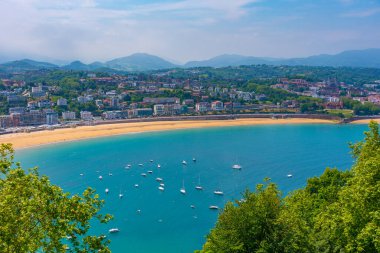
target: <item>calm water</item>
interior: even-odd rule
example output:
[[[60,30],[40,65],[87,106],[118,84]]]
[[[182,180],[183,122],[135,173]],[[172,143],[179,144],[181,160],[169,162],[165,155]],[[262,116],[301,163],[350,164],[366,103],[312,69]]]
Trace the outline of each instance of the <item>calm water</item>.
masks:
[[[15,159],[22,162],[23,167],[39,166],[42,173],[48,175],[54,183],[73,193],[82,192],[86,186],[94,187],[106,201],[104,211],[114,215],[115,219],[106,225],[98,225],[93,228],[96,233],[108,233],[109,228],[118,227],[122,232],[108,236],[112,241],[111,246],[112,252],[146,253],[148,252],[163,253],[191,252],[196,249],[200,249],[205,240],[205,236],[216,221],[218,212],[209,210],[210,205],[223,206],[226,201],[236,198],[247,188],[252,189],[267,176],[277,183],[284,194],[305,185],[306,178],[321,174],[326,167],[337,167],[345,170],[353,164],[349,151],[348,144],[362,139],[367,126],[307,125],[292,126],[267,126],[233,127],[149,133],[111,137],[46,146],[17,152]],[[159,192],[156,177],[164,178],[165,192]],[[235,171],[230,168],[235,162],[243,166],[242,171]],[[197,191],[194,187],[200,178],[204,191]],[[217,189],[224,191],[224,196],[217,196],[212,193]],[[179,191],[183,183],[187,191],[187,195],[182,195]],[[187,167],[181,164],[182,159],[187,161]],[[126,164],[132,164],[131,169],[125,169]],[[125,198],[119,199],[118,194],[123,193]],[[107,196],[104,191],[107,187],[110,191]],[[286,174],[293,174],[293,178],[287,178]],[[142,177],[141,173],[147,173],[147,178]],[[192,162],[193,156],[197,159],[196,163]],[[139,184],[139,188],[135,188],[134,184]],[[102,174],[103,180],[97,179]],[[143,163],[143,168],[137,165]],[[154,174],[148,174],[149,169]],[[162,165],[159,170],[157,164]],[[190,208],[191,204],[197,208]]]

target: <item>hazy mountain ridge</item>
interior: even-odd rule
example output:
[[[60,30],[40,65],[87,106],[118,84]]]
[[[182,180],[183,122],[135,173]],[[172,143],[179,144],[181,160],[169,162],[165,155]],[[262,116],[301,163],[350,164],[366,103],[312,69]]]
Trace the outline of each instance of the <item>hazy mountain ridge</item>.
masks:
[[[121,70],[132,71],[136,70],[138,71],[151,70],[166,69],[178,67],[178,66],[164,59],[157,56],[141,53],[137,53],[126,57],[117,58],[112,60],[105,63],[106,66],[117,70]]]
[[[213,67],[217,68],[230,66],[251,65],[263,64],[270,65],[303,65],[308,66],[357,67],[380,68],[380,49],[367,49],[363,50],[355,50],[347,51],[334,55],[323,54],[302,58],[279,59],[273,58],[246,56],[230,54],[226,54],[214,57],[210,59],[201,61],[191,61],[183,65],[178,65],[157,56],[141,53],[132,54],[132,55],[111,60],[104,63],[100,62],[96,62],[89,64],[85,64],[80,61],[74,61],[67,65],[60,67],[57,65],[45,62],[26,59],[0,64],[0,70],[5,71],[23,71],[43,69],[58,69],[84,71],[95,71],[99,70],[116,71],[141,71],[165,69],[180,67],[186,68],[197,67]]]

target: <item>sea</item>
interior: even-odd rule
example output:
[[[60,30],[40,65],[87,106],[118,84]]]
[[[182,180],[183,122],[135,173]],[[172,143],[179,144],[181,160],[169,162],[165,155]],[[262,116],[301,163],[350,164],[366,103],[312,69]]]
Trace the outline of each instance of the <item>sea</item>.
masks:
[[[40,173],[49,176],[52,182],[73,194],[82,192],[87,187],[95,188],[105,203],[102,213],[111,213],[115,218],[108,224],[93,223],[90,233],[99,235],[104,233],[111,240],[110,249],[116,253],[188,253],[201,248],[210,230],[214,226],[220,211],[227,201],[239,200],[246,189],[254,190],[256,185],[262,183],[266,177],[278,185],[284,197],[290,192],[305,186],[308,178],[320,175],[327,167],[348,170],[354,161],[350,153],[349,143],[364,139],[363,132],[369,128],[365,125],[317,125],[280,125],[225,127],[155,132],[122,135],[48,145],[16,151],[15,160],[21,162],[23,168],[39,167]],[[163,178],[164,191],[158,190],[159,184],[156,178]],[[121,232],[109,234],[110,228],[118,228]],[[231,169],[234,164],[241,165],[241,170]],[[209,210],[210,205],[218,206],[220,210]],[[214,195],[215,190],[223,191],[224,195]],[[204,190],[194,189],[199,183]],[[185,188],[186,194],[180,192],[180,188]]]

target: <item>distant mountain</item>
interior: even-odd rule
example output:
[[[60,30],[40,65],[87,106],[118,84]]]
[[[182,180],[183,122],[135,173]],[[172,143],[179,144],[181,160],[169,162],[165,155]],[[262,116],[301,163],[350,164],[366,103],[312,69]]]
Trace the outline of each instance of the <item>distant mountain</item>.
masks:
[[[182,65],[178,65],[156,56],[142,53],[133,54],[129,56],[111,60],[104,63],[100,62],[96,62],[89,64],[85,64],[79,61],[75,61],[62,67],[50,63],[35,61],[27,59],[0,64],[0,71],[5,72],[13,72],[44,69],[61,69],[79,71],[97,71],[112,72],[135,71],[141,71],[165,69],[180,67],[188,68],[195,67],[213,67],[217,68],[230,66],[251,65],[263,64],[270,65],[288,65],[293,66],[297,65],[314,66],[327,66],[338,67],[342,66],[353,67],[359,67],[380,68],[380,49],[367,49],[365,50],[355,50],[347,51],[334,55],[323,54],[304,58],[295,58],[285,59],[258,57],[237,55],[222,55],[203,61],[192,61]]]
[[[190,61],[183,66],[187,68],[192,67],[222,67],[231,66],[250,65],[265,64],[269,64],[270,61],[269,61],[264,58],[255,57],[238,55],[232,55],[224,54],[226,55],[222,55],[203,61]]]
[[[287,65],[296,65],[319,66],[328,66],[337,67],[344,66],[357,67],[361,67],[380,68],[380,49],[367,49],[363,50],[357,50],[345,51],[341,53],[334,55],[330,55],[324,54],[315,56],[311,56],[306,58],[297,58],[284,60],[279,62],[280,64]]]
[[[74,61],[69,64],[62,67],[61,68],[69,70],[86,71],[92,70],[91,69],[91,67],[89,65],[85,64],[80,61]]]
[[[141,53],[137,53],[126,57],[119,58],[106,62],[105,65],[110,68],[118,70],[127,71],[138,71],[151,70],[166,69],[173,68],[178,66],[157,56]]]
[[[347,51],[334,55],[329,55],[325,54],[303,58],[278,59],[274,58],[265,58],[235,55],[222,55],[203,61],[195,61],[189,62],[184,65],[186,67],[224,67],[229,66],[252,65],[258,64],[277,65],[289,65],[293,66],[295,65],[318,66],[328,66],[337,67],[341,66],[356,67],[361,67],[380,68],[380,49],[366,49],[364,50],[357,50]]]
[[[28,59],[22,59],[24,60],[13,61],[0,64],[0,68],[7,71],[26,71],[30,70],[49,69],[54,69],[59,68],[58,66],[50,63],[44,62],[40,62]]]

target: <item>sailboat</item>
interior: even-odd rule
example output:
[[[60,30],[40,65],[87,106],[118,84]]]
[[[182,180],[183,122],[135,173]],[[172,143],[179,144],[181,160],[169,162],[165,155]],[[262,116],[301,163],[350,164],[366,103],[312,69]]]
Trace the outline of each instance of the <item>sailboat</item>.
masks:
[[[119,196],[120,199],[123,198],[123,195],[120,189]]]
[[[221,195],[219,196],[224,195],[223,191],[219,190],[215,190],[214,193],[216,195]]]
[[[182,162],[183,165],[187,165],[187,163],[184,159]]]
[[[183,181],[183,185],[181,189],[180,190],[181,194],[186,194],[186,190],[184,184],[184,179]]]
[[[109,228],[109,233],[117,233],[121,231],[117,228],[111,228],[110,230]]]
[[[242,166],[238,164],[234,164],[232,167],[232,169],[239,170],[243,169],[242,168]]]
[[[199,178],[198,183],[195,187],[196,190],[201,190],[199,191],[203,190],[203,187],[201,186],[200,179],[200,175]]]

